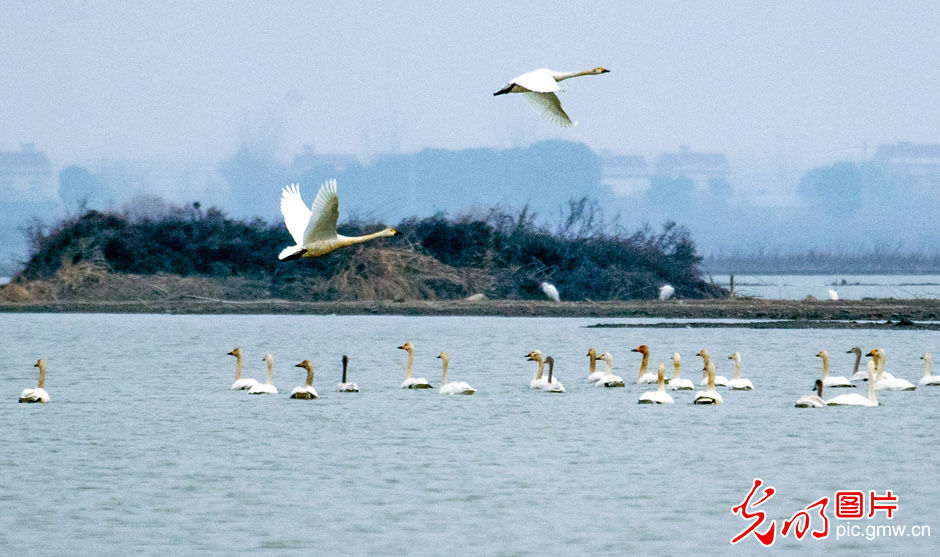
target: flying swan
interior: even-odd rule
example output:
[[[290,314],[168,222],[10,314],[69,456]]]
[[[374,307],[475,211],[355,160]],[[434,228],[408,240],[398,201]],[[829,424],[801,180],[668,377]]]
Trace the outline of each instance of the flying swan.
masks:
[[[447,382],[447,370],[449,362],[449,355],[447,351],[443,351],[436,357],[442,360],[442,379],[439,393],[451,395],[457,394],[462,395],[473,395],[476,391],[468,383],[461,381],[450,383]]]
[[[264,356],[263,361],[265,361],[267,365],[267,374],[265,383],[257,383],[249,389],[248,394],[277,394],[278,392],[277,388],[271,383],[273,372],[273,356],[269,353]]]
[[[556,92],[560,90],[558,82],[574,77],[589,75],[597,75],[610,72],[601,66],[589,70],[574,72],[559,72],[543,68],[528,72],[513,79],[501,89],[492,95],[496,96],[511,93],[524,93],[526,98],[535,109],[546,119],[565,128],[575,125],[562,107]]]
[[[347,382],[347,368],[349,359],[347,355],[342,355],[342,362],[343,370],[342,377],[342,381],[336,385],[336,390],[340,392],[359,392],[359,386],[354,382]]]
[[[236,357],[236,365],[235,380],[229,390],[246,390],[250,389],[258,383],[255,379],[249,378],[241,378],[242,370],[242,354],[240,348],[237,347],[226,354]]]
[[[414,355],[414,347],[411,342],[407,342],[397,348],[404,350],[408,353],[408,358],[407,362],[405,379],[401,385],[401,388],[414,389],[430,389],[432,387],[425,378],[415,378],[411,377],[412,366]]]
[[[658,367],[657,378],[657,391],[648,391],[642,394],[638,402],[641,404],[673,404],[674,401],[670,395],[665,392],[665,384],[664,380],[665,368],[665,363],[660,363]]]
[[[39,375],[37,388],[33,389],[24,389],[21,393],[18,399],[20,403],[45,403],[50,402],[51,398],[45,390],[44,385],[46,370],[46,362],[44,358],[39,358],[33,367],[39,367]]]
[[[291,184],[283,188],[280,204],[280,208],[287,228],[296,245],[284,248],[277,257],[282,261],[289,261],[305,257],[312,258],[324,255],[337,249],[381,237],[393,236],[398,232],[393,228],[389,227],[375,233],[352,237],[342,236],[337,233],[338,199],[335,179],[331,179],[322,184],[310,209],[307,208],[301,196],[298,184]]]
[[[294,387],[290,394],[289,398],[294,399],[304,399],[309,400],[318,398],[318,394],[313,386],[314,376],[314,366],[306,359],[294,366],[305,369],[307,371],[305,385]]]

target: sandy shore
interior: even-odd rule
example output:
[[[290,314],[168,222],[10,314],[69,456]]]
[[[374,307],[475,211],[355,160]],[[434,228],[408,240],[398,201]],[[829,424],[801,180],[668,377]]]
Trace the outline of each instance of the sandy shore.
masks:
[[[776,324],[746,325],[752,327],[876,327],[937,328],[936,324],[922,323],[926,321],[940,321],[940,300],[913,300],[807,301],[748,299],[677,300],[665,301],[558,302],[513,300],[453,301],[378,301],[299,302],[273,299],[244,301],[226,300],[189,296],[172,299],[110,302],[104,301],[56,301],[21,303],[0,302],[0,312],[164,313],[183,314],[245,314],[446,315],[529,317],[597,317],[601,325],[604,318],[638,317],[676,319],[763,319],[780,321]],[[700,322],[690,326],[714,326],[713,322]],[[659,326],[680,326],[674,323],[664,323]]]

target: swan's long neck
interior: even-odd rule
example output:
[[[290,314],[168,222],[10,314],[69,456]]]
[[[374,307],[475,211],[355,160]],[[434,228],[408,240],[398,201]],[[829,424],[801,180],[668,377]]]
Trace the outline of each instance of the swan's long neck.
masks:
[[[308,387],[312,387],[313,382],[314,378],[314,369],[312,365],[308,367],[307,368],[307,374],[306,381],[305,385]]]
[[[242,357],[240,354],[236,356],[236,365],[235,380],[237,381],[241,379],[242,369]]]
[[[360,236],[353,236],[351,237],[338,235],[338,247],[344,247],[365,242],[376,238],[392,236],[396,234],[396,231],[392,228],[386,228],[377,232]]]
[[[550,360],[548,363],[549,366],[548,383],[551,384],[553,380],[553,374],[554,360]]]
[[[46,367],[45,362],[40,362],[39,366],[39,371],[38,388],[43,389],[45,380],[46,371]]]
[[[638,378],[642,377],[646,373],[648,365],[649,357],[648,352],[642,352],[643,356],[640,369],[638,373]]]
[[[924,358],[924,377],[931,377],[931,358],[927,357]]]
[[[735,363],[734,374],[734,378],[736,379],[740,379],[741,371],[741,362],[740,357],[737,357],[733,358]]]
[[[606,365],[605,375],[612,375],[612,358],[608,357],[607,356],[604,360]]]
[[[543,359],[539,359],[538,361],[537,359],[538,366],[536,374],[536,380],[540,380],[543,376],[544,368],[545,363]]]
[[[816,389],[817,395],[818,397],[822,398],[823,389],[823,385],[820,381],[817,385]]]
[[[568,72],[561,72],[554,75],[554,79],[558,82],[571,78],[580,76],[589,75],[594,75],[594,70],[582,70],[584,71]]]
[[[658,392],[665,392],[664,368],[664,366],[660,366],[658,370],[657,376]]]
[[[344,358],[342,361],[343,367],[342,379],[342,383],[346,383],[347,381],[347,373],[348,359]]]
[[[822,376],[824,380],[828,377],[829,373],[829,360],[828,355],[824,354],[820,356],[822,360],[823,369]]]
[[[875,368],[874,376],[869,376],[868,387],[868,397],[871,402],[877,403],[877,399],[875,389],[875,385],[881,377],[882,368],[881,365],[883,363],[877,354],[873,356]]]
[[[680,362],[678,361],[674,361],[674,378],[678,379],[679,377],[680,379]]]
[[[448,361],[446,358],[442,358],[442,376],[441,385],[442,387],[447,384],[447,379],[446,381],[448,365]]]
[[[408,379],[411,377],[412,366],[413,362],[413,350],[408,350],[408,357],[406,367],[406,373],[405,378]]]
[[[596,355],[592,353],[593,354],[589,354],[590,363],[589,364],[589,374],[591,374],[595,373],[596,369],[596,363],[597,357]]]
[[[860,350],[858,351],[852,351],[855,353],[856,357],[855,364],[854,363],[853,375],[859,371],[860,363],[862,355]]]
[[[267,366],[267,370],[266,383],[270,385],[272,383],[273,369],[273,363],[270,359],[266,361]]]
[[[707,390],[711,391],[715,391],[715,370],[713,366],[709,366],[707,370],[708,375]]]

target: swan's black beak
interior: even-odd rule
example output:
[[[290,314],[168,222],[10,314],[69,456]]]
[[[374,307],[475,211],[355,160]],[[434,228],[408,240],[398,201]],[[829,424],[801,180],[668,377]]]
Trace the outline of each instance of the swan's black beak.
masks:
[[[605,68],[601,68],[601,73],[610,73],[610,70],[609,70]]]

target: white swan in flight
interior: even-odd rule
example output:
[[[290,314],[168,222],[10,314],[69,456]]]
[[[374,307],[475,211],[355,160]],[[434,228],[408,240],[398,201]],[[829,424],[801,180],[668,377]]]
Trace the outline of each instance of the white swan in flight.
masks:
[[[924,372],[923,376],[919,381],[919,386],[940,386],[940,376],[933,376],[931,373],[931,367],[932,357],[930,353],[926,352],[921,357],[924,362]]]
[[[20,403],[46,403],[52,400],[44,388],[45,377],[46,373],[46,362],[44,358],[39,358],[33,367],[39,368],[39,375],[37,388],[33,389],[24,389],[21,393],[18,399]]]
[[[375,233],[352,237],[342,236],[337,233],[338,199],[335,179],[329,179],[321,186],[311,207],[308,209],[301,196],[298,184],[291,184],[283,188],[280,204],[280,208],[287,228],[296,245],[284,248],[277,257],[282,261],[288,261],[306,257],[310,258],[324,255],[337,249],[381,237],[393,236],[398,232],[393,228],[389,227]]]
[[[612,356],[610,352],[606,352],[599,358],[606,363],[606,369],[602,378],[595,383],[595,386],[608,387],[624,387],[625,385],[622,378],[612,373]]]
[[[305,369],[307,373],[304,385],[300,386],[294,387],[289,396],[292,399],[304,399],[309,400],[318,398],[318,394],[313,386],[314,376],[314,366],[306,359],[294,366]]]
[[[553,301],[558,302],[560,301],[560,295],[558,289],[553,285],[547,282],[540,282],[540,288],[547,298]]]
[[[566,393],[565,389],[562,383],[555,378],[553,374],[554,363],[554,359],[551,355],[545,358],[545,363],[549,366],[549,370],[547,384],[542,390],[553,393]]]
[[[664,374],[665,374],[665,363],[660,363],[658,367],[657,378],[657,390],[653,391],[648,391],[642,394],[638,402],[641,404],[674,404],[674,400],[672,398],[665,390]]]
[[[795,402],[795,407],[806,408],[814,408],[827,406],[825,402],[822,398],[823,386],[822,380],[817,379],[814,384],[815,394],[802,396]]]
[[[673,295],[675,291],[674,287],[668,284],[665,284],[659,288],[659,293],[658,297],[660,301],[664,301],[670,299]]]
[[[265,361],[267,365],[267,374],[265,383],[257,383],[249,389],[248,393],[257,395],[260,394],[277,394],[278,392],[277,388],[271,383],[273,374],[273,356],[269,353],[264,356],[263,361]]]
[[[240,348],[237,347],[226,354],[236,357],[236,367],[235,380],[229,389],[233,390],[248,390],[258,383],[255,379],[249,378],[241,378],[242,370],[242,354]]]
[[[649,346],[643,344],[631,350],[633,352],[637,352],[642,354],[642,359],[640,368],[638,374],[637,384],[653,384],[657,382],[657,375],[647,371],[650,354]]]
[[[878,406],[878,402],[875,391],[875,384],[878,378],[877,368],[871,376],[876,380],[868,382],[868,397],[856,393],[839,395],[826,401],[827,406],[853,406],[874,407]]]
[[[753,384],[749,379],[741,378],[741,356],[740,352],[736,351],[729,356],[729,358],[735,361],[734,377],[728,383],[728,387],[733,390],[753,390]]]
[[[589,70],[574,72],[559,72],[543,68],[528,72],[513,79],[501,89],[492,95],[496,96],[511,93],[523,93],[532,106],[546,119],[556,124],[566,127],[576,125],[564,110],[556,93],[560,90],[558,82],[574,77],[589,75],[597,75],[610,72],[601,66]]]
[[[691,380],[682,378],[680,376],[680,364],[681,360],[680,355],[676,352],[674,352],[671,357],[674,367],[674,377],[669,382],[669,388],[672,390],[694,390],[694,385]]]
[[[405,379],[401,385],[401,388],[414,389],[430,389],[432,387],[425,378],[415,378],[411,376],[414,353],[414,347],[411,342],[407,342],[397,348],[404,350],[408,353],[408,358],[407,362]]]
[[[867,354],[873,358],[878,379],[875,385],[875,390],[908,391],[912,391],[917,388],[914,384],[904,379],[893,377],[886,377],[884,372],[885,360],[885,355],[884,350],[880,348],[876,348]]]
[[[823,383],[826,388],[845,388],[856,387],[849,380],[842,376],[829,376],[829,356],[827,350],[823,350],[816,354],[816,356],[822,359],[823,370],[822,373],[822,379]]]
[[[703,377],[700,383],[701,386],[706,386],[709,380],[708,375],[708,367],[711,362],[709,350],[705,349],[701,349],[696,355],[703,358]],[[726,387],[728,384],[728,380],[725,376],[719,375],[714,376],[714,385]]]
[[[589,359],[589,369],[588,382],[595,383],[602,378],[604,372],[596,371],[596,362],[599,358],[595,349],[593,347],[588,349],[587,356]]]
[[[462,395],[471,395],[477,391],[466,382],[462,381],[447,383],[447,370],[449,362],[449,355],[447,351],[443,351],[436,357],[442,360],[442,379],[439,393],[451,395],[457,394]]]
[[[693,403],[701,405],[717,405],[723,403],[723,399],[720,393],[715,390],[715,365],[709,359],[706,364],[707,384],[707,389],[696,393]]]
[[[347,368],[349,359],[347,355],[342,355],[342,362],[343,370],[342,377],[342,381],[336,385],[336,390],[340,392],[359,392],[359,386],[354,382],[347,382]]]

